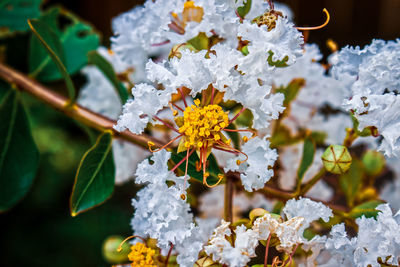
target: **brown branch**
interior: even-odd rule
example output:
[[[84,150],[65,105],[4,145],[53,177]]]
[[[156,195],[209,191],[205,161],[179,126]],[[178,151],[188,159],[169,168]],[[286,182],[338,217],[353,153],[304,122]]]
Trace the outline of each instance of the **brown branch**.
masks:
[[[15,84],[19,89],[28,93],[40,100],[46,104],[70,117],[87,125],[88,126],[101,131],[107,130],[111,130],[114,136],[143,147],[147,148],[148,141],[152,141],[156,146],[163,146],[162,142],[150,136],[144,134],[140,135],[136,135],[126,130],[122,132],[116,131],[113,127],[116,123],[116,122],[76,104],[68,107],[69,101],[65,96],[60,95],[23,74],[15,70],[10,67],[0,63],[0,77],[11,84]]]
[[[226,180],[224,196],[224,220],[228,222],[232,222],[233,218],[233,199],[234,183],[234,179],[235,179],[234,175],[230,172],[228,172],[226,176]]]

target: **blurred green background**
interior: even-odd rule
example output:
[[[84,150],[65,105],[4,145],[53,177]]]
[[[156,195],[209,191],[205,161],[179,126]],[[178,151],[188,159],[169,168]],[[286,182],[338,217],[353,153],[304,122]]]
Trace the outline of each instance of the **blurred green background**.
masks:
[[[126,236],[131,235],[130,220],[133,211],[130,202],[137,189],[133,183],[117,186],[111,199],[104,204],[92,210],[72,218],[69,213],[69,199],[77,167],[83,154],[91,145],[86,135],[76,123],[29,96],[24,95],[24,102],[28,108],[35,141],[40,149],[41,157],[40,167],[32,189],[26,198],[13,209],[0,215],[0,267],[23,266],[110,266],[103,259],[101,251],[102,242],[107,236],[115,234]],[[329,54],[324,42],[330,37],[341,46],[348,44],[353,45],[364,45],[370,42],[372,38],[394,39],[400,36],[400,0],[287,0],[285,1],[294,11],[296,24],[300,26],[318,25],[325,19],[322,10],[325,6],[331,13],[332,21],[326,28],[310,34],[309,41],[318,43],[325,55]],[[111,18],[143,1],[113,0],[64,0],[64,1],[46,1],[44,7],[60,4],[94,25],[102,35],[102,43],[108,46],[111,33]],[[19,34],[9,39],[0,41],[0,46],[6,42],[10,48],[7,52],[7,63],[24,72],[27,71],[28,34]],[[78,86],[84,84],[84,77],[75,74],[74,80]],[[61,90],[63,82],[47,84],[56,90]]]

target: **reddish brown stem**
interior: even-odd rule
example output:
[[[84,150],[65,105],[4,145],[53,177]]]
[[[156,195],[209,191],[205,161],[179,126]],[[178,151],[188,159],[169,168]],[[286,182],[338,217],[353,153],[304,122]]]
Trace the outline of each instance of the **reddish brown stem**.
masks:
[[[271,233],[268,237],[266,245],[265,255],[264,262],[264,267],[267,267],[268,254],[269,250],[269,246],[271,238]]]
[[[112,131],[114,136],[143,147],[146,148],[149,141],[150,141],[159,146],[162,146],[162,142],[152,137],[145,134],[140,135],[136,135],[127,130],[120,132],[116,131],[113,127],[116,123],[116,122],[76,104],[71,107],[68,106],[69,100],[65,97],[40,84],[32,79],[6,65],[0,63],[0,77],[12,84],[15,84],[19,89],[28,93],[55,109],[76,120],[79,121],[88,126],[101,131],[109,130]]]
[[[164,125],[170,129],[180,134],[179,130],[174,127],[170,124],[164,120],[160,118],[157,116],[153,116],[156,120],[160,121]]]
[[[233,117],[230,121],[229,119],[229,124],[235,121],[240,115],[241,114],[245,111],[246,108],[243,107],[234,117],[234,119]]]
[[[165,261],[165,266],[168,267],[169,259],[173,249],[174,246],[171,242],[171,246],[167,255],[166,262]]]

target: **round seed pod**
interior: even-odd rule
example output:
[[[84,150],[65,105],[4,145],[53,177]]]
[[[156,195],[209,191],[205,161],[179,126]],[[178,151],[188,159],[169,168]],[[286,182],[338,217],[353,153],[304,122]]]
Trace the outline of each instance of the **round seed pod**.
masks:
[[[352,158],[346,147],[341,145],[330,145],[325,151],[322,156],[321,158],[324,166],[327,171],[336,174],[342,174],[348,171],[352,162]]]

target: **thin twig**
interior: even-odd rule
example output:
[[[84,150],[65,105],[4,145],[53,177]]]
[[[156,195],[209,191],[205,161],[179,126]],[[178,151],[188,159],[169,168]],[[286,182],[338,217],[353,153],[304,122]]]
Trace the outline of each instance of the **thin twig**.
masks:
[[[233,218],[233,193],[234,187],[233,178],[231,175],[231,173],[227,173],[226,178],[225,190],[224,195],[224,217],[225,221],[230,222],[232,222]]]
[[[145,134],[140,135],[136,135],[126,130],[122,132],[116,131],[113,127],[117,122],[98,114],[76,104],[71,107],[68,106],[69,100],[65,97],[51,90],[16,70],[15,70],[10,67],[0,63],[0,77],[11,84],[15,84],[19,89],[28,93],[55,109],[74,119],[83,123],[88,126],[101,131],[110,130],[112,131],[115,137],[120,138],[137,145],[147,148],[148,140],[158,146],[162,146],[162,142],[152,137]]]

